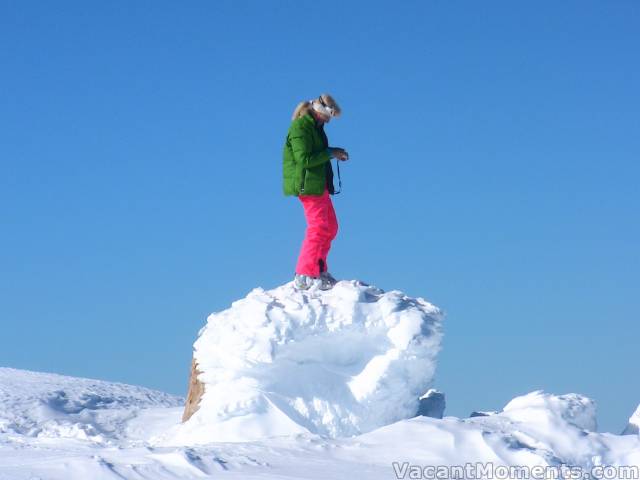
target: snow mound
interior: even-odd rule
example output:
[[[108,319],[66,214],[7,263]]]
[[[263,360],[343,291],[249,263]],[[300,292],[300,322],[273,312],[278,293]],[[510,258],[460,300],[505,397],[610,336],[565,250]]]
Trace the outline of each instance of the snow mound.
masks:
[[[538,390],[515,398],[508,402],[501,412],[485,417],[475,417],[469,420],[486,427],[491,426],[503,435],[506,443],[518,449],[531,449],[551,463],[559,457],[570,464],[585,465],[592,461],[593,452],[598,450],[599,437],[593,433],[597,431],[596,406],[594,401],[586,396],[574,393],[556,395]]]
[[[504,415],[515,421],[537,423],[566,423],[583,430],[592,431],[597,431],[596,406],[594,401],[583,395],[573,393],[562,395],[547,394],[542,391],[535,391],[528,394],[514,398],[503,409]]]
[[[420,298],[411,298],[398,291],[387,292],[357,281],[341,281],[330,291],[311,290],[307,292],[299,292],[289,283],[269,291],[257,288],[226,310],[210,315],[194,346],[194,354],[205,389],[198,411],[179,429],[174,440],[189,443],[204,443],[214,441],[242,441],[271,436],[311,432],[332,437],[356,435],[413,416],[418,412],[419,398],[428,388],[434,375],[442,334],[440,309]]]
[[[449,417],[438,419],[423,416],[395,423],[357,437],[358,447],[364,449],[375,462],[408,462],[419,465],[475,465],[479,463],[518,466],[579,467],[585,478],[606,478],[602,476],[587,476],[595,466],[634,466],[631,475],[640,474],[640,438],[633,436],[619,436],[591,431],[595,425],[594,402],[585,396],[574,394],[557,395],[537,391],[512,399],[501,412],[478,412],[479,415],[464,419]],[[559,476],[560,470],[549,470],[545,476],[505,476],[485,474],[487,476],[471,475],[459,478],[571,478],[567,476]],[[428,478],[418,475],[412,476],[409,471],[404,477],[398,474],[396,478]],[[626,478],[612,476],[608,471],[608,478]]]
[[[183,399],[161,392],[142,387],[96,380],[7,368],[0,368],[0,435],[19,435],[28,437],[51,438],[71,438],[101,442],[119,436],[118,426],[126,420],[133,418],[140,409],[164,407],[175,407],[183,404]]]

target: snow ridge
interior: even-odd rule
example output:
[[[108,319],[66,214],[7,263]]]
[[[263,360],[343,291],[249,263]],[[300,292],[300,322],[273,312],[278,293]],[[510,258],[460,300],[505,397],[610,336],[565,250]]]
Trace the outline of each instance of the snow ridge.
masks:
[[[102,442],[122,434],[117,427],[126,419],[132,419],[140,409],[180,406],[184,399],[169,394],[142,387],[104,381],[6,368],[0,368],[0,434],[17,434],[28,437],[51,438],[71,438]]]

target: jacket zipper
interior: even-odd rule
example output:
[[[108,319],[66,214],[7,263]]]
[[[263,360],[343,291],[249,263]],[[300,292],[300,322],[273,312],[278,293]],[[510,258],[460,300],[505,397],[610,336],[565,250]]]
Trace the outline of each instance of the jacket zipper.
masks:
[[[300,191],[301,195],[304,191],[305,184],[306,180],[307,170],[305,167],[304,171],[301,186]]]

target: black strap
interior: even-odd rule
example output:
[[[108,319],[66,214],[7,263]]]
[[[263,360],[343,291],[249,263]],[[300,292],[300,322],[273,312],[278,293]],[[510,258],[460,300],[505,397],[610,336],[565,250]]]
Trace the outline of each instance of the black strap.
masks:
[[[337,172],[338,174],[339,188],[336,192],[334,188],[334,195],[340,193],[342,189],[342,185],[340,171],[339,163],[340,165],[340,160],[336,159]]]

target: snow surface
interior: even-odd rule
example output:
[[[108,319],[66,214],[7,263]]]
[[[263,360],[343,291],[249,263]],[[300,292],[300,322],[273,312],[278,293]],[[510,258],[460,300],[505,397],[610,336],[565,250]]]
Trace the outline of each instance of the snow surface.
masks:
[[[221,382],[241,390],[228,390],[219,404],[209,397],[201,421],[212,419],[212,435],[234,439],[204,443],[206,426],[195,423],[188,428],[180,424],[183,399],[142,387],[4,368],[0,368],[0,480],[120,480],[231,479],[253,480],[422,478],[409,468],[463,466],[467,463],[498,466],[578,466],[586,472],[597,466],[630,466],[640,469],[640,436],[596,433],[595,402],[579,394],[554,395],[539,390],[513,399],[501,410],[469,418],[412,416],[419,403],[408,399],[431,383],[435,357],[427,355],[424,350],[437,351],[441,335],[438,310],[426,302],[408,298],[398,292],[385,293],[354,281],[333,292],[298,294],[284,286],[268,293],[259,288],[224,312],[211,316],[196,345],[197,358],[207,362],[205,377],[215,370],[224,377],[206,379],[219,387]],[[315,413],[305,416],[296,409],[296,397],[311,404],[309,392],[322,395],[315,383],[333,392],[322,396]],[[238,408],[239,391],[251,396],[244,409]],[[378,357],[386,359],[382,366],[368,371],[368,365]],[[433,390],[422,399],[444,399],[443,393]],[[219,357],[223,351],[231,356],[223,369]],[[380,393],[386,389],[394,390],[388,404]],[[217,416],[211,414],[217,404],[229,407]],[[413,359],[428,363],[427,367],[412,364]],[[348,376],[362,378],[360,384],[349,381]],[[348,411],[346,423],[335,419]],[[423,372],[427,378],[419,382],[417,372]],[[353,388],[353,399],[343,394]],[[219,351],[205,351],[214,344]],[[367,432],[351,435],[358,428]],[[263,410],[254,407],[263,400]],[[376,423],[390,422],[374,429]]]
[[[0,480],[151,480],[223,478],[228,479],[345,479],[362,478],[378,480],[395,478],[393,462],[400,470],[405,462],[413,466],[442,466],[491,461],[494,465],[541,466],[571,465],[589,469],[597,465],[640,466],[640,438],[636,435],[599,434],[582,427],[595,425],[593,402],[582,396],[573,394],[557,396],[538,391],[513,399],[500,413],[467,419],[418,417],[402,420],[358,436],[335,438],[308,433],[244,442],[214,442],[204,445],[167,447],[159,445],[160,434],[176,427],[180,421],[182,399],[143,388],[84,379],[0,368]]]

